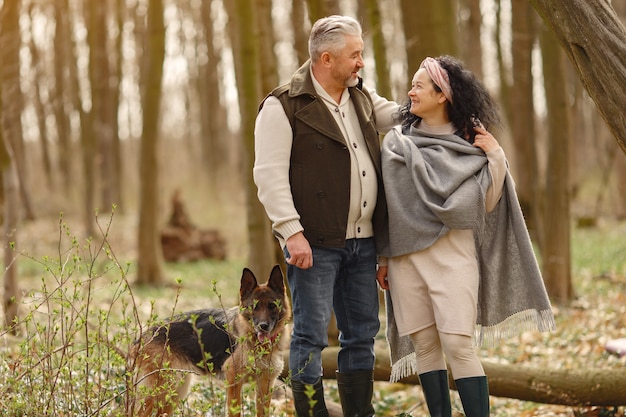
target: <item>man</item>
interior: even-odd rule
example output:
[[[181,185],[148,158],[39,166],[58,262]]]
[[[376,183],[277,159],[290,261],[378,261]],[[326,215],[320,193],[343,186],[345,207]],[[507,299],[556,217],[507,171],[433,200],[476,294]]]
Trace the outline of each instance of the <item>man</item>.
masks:
[[[309,40],[309,60],[294,73],[290,82],[275,89],[263,102],[256,121],[254,177],[259,197],[273,225],[273,231],[285,253],[288,281],[292,296],[293,322],[289,364],[296,412],[298,416],[328,416],[323,394],[321,352],[328,345],[327,330],[332,311],[336,317],[341,348],[338,358],[337,382],[344,416],[374,416],[371,402],[373,391],[374,339],[379,329],[379,310],[376,278],[377,254],[386,244],[386,210],[381,178],[379,131],[384,132],[392,127],[398,106],[364,87],[358,73],[364,67],[362,31],[360,24],[351,17],[331,16],[318,20],[313,26]],[[310,392],[315,403],[311,409]]]

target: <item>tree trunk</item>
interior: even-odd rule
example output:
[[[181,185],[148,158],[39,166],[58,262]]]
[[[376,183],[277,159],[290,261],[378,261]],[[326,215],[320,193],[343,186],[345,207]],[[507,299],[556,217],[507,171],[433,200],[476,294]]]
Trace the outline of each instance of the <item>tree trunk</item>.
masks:
[[[510,122],[512,137],[514,143],[516,163],[515,175],[520,204],[524,212],[529,231],[534,240],[542,247],[539,234],[542,212],[541,207],[542,199],[537,147],[537,133],[535,127],[535,111],[533,101],[532,59],[532,50],[535,39],[535,16],[527,0],[512,0],[512,38],[513,78],[510,91],[511,105]],[[500,76],[506,77],[505,73]]]
[[[54,177],[55,173],[52,168],[49,144],[50,143],[46,121],[47,112],[46,103],[50,103],[49,89],[46,88],[44,67],[45,63],[42,61],[39,47],[37,46],[32,35],[29,40],[29,50],[31,54],[31,65],[33,73],[33,86],[34,90],[33,105],[36,114],[39,137],[39,142],[41,150],[41,164],[43,168],[48,193],[53,192],[54,184]],[[32,31],[32,27],[35,9],[29,6],[29,19]],[[41,94],[44,90],[49,94]]]
[[[69,186],[71,182],[71,162],[72,148],[70,122],[68,108],[66,102],[70,97],[67,91],[69,75],[66,71],[66,66],[75,64],[69,63],[72,46],[69,23],[69,12],[67,1],[53,2],[55,24],[54,45],[54,85],[52,91],[52,106],[54,114],[57,134],[58,148],[57,166],[60,171],[63,186],[61,191],[66,197],[70,197]]]
[[[512,105],[510,79],[508,75],[512,71],[506,65],[504,57],[504,50],[507,49],[503,43],[502,34],[502,0],[494,0],[496,10],[495,15],[496,18],[494,30],[494,37],[496,52],[496,58],[499,76],[499,100],[505,115],[510,124],[512,118]],[[508,160],[514,160],[515,155],[508,155]]]
[[[30,220],[35,218],[28,186],[28,170],[26,166],[26,162],[22,123],[21,122],[24,98],[20,86],[20,62],[21,34],[19,24],[22,1],[18,0],[3,3],[0,27],[0,52],[2,94],[4,98],[3,120],[5,132],[5,144],[9,146],[15,171],[18,177],[16,185],[18,189],[23,211],[23,217]]]
[[[19,320],[19,309],[20,293],[18,281],[18,266],[16,260],[17,231],[19,222],[18,215],[18,202],[16,178],[9,148],[4,139],[5,126],[3,117],[0,121],[0,181],[2,201],[2,239],[4,271],[3,278],[4,290],[2,296],[2,304],[4,315],[4,322],[7,329],[14,335],[19,334],[19,328],[16,324]],[[2,97],[0,93],[0,114],[5,114]]]
[[[308,33],[310,22],[306,21],[306,0],[293,0],[291,13],[292,27],[294,35],[294,47],[297,55],[298,67],[302,65],[309,57],[308,48]]]
[[[109,213],[114,202],[113,193],[114,182],[113,145],[113,134],[111,122],[114,113],[110,107],[111,103],[110,62],[107,38],[107,1],[99,1],[86,8],[88,15],[89,75],[89,81],[91,88],[91,118],[93,125],[92,141],[89,146],[92,153],[90,157],[98,169],[98,181],[94,182],[96,189],[100,191],[101,203],[99,210]],[[95,194],[94,190],[85,191]]]
[[[68,74],[69,80],[68,93],[71,102],[79,117],[80,123],[81,167],[81,175],[79,176],[82,181],[79,185],[80,194],[83,198],[83,211],[84,231],[86,236],[93,236],[95,232],[95,223],[93,218],[94,210],[94,205],[93,192],[90,191],[94,189],[94,173],[92,157],[93,151],[91,113],[87,113],[84,108],[81,96],[80,78],[78,65],[79,47],[71,34],[74,26],[72,21],[73,13],[68,13],[63,18],[68,20],[67,25],[67,36],[69,56],[67,61],[63,64],[68,66]],[[70,8],[69,4],[69,0],[61,0],[63,5],[62,10],[69,12]],[[69,162],[71,153],[66,160]]]
[[[482,16],[480,6],[480,0],[460,0],[460,16],[462,16],[459,23],[460,31],[460,39],[459,44],[461,56],[467,67],[475,74],[478,79],[483,79],[483,75],[482,54],[483,56],[481,37]]]
[[[144,57],[142,106],[143,112],[143,129],[140,147],[140,181],[137,276],[137,284],[160,284],[164,281],[163,258],[160,242],[159,229],[159,185],[158,153],[160,108],[162,85],[163,65],[165,53],[165,40],[164,13],[162,0],[150,0],[148,5],[146,48]]]
[[[306,0],[308,7],[308,12],[311,22],[314,22],[319,19],[330,15],[334,15],[341,14],[339,4],[339,2],[335,0]]]
[[[93,26],[98,24],[93,20],[98,8],[96,5],[93,10],[91,7],[86,7],[84,11],[84,17],[87,28],[87,41],[89,48],[89,62],[88,67],[92,98],[90,111],[84,111],[84,116],[81,120],[81,139],[83,184],[82,192],[84,208],[84,228],[86,237],[90,237],[95,234],[94,215],[96,206],[95,202],[96,180],[96,156],[98,143],[96,131],[97,121],[97,113],[99,109],[98,97],[92,97],[97,88],[92,82],[97,82],[92,78],[100,76],[92,73],[98,69],[95,67],[95,51],[98,47],[96,44],[96,39]],[[76,69],[75,77],[76,77],[75,83],[76,93],[80,97],[80,85],[78,69]],[[75,45],[75,56],[79,57],[78,45]]]
[[[225,4],[228,9],[230,32],[232,41],[239,105],[241,117],[241,128],[240,132],[244,149],[242,159],[244,170],[244,187],[246,194],[246,216],[248,224],[248,264],[251,269],[257,271],[270,271],[276,262],[275,249],[276,242],[271,233],[270,225],[265,212],[257,197],[252,175],[254,148],[254,125],[259,103],[262,98],[260,88],[261,59],[258,55],[261,49],[259,45],[264,41],[273,45],[273,39],[260,39],[257,19],[258,7],[254,0],[237,0]]]
[[[586,369],[580,370],[550,369],[533,367],[516,364],[501,364],[483,359],[482,364],[489,381],[489,391],[492,396],[509,398],[540,403],[574,406],[620,406],[625,404],[626,398],[624,391],[626,384],[626,372],[622,369]],[[389,353],[386,348],[377,347],[375,352],[377,360],[374,371],[374,379],[378,381],[389,381],[390,373]],[[337,367],[337,355],[339,351],[339,347],[328,347],[322,352],[323,370],[324,378],[334,379]],[[414,375],[400,382],[411,384],[419,384],[419,379]],[[451,388],[456,389],[451,379],[450,384]],[[288,371],[284,369],[283,376]]]
[[[381,11],[379,5],[378,0],[362,0],[359,2],[361,13],[365,16],[364,23],[364,32],[371,34],[372,47],[375,60],[376,84],[376,89],[378,94],[387,98],[391,98],[391,85],[387,55],[387,49],[385,39],[383,35]]]
[[[115,4],[116,12],[115,17],[117,24],[117,31],[113,49],[114,63],[111,68],[112,73],[111,78],[109,100],[107,104],[111,134],[111,165],[109,174],[111,178],[110,182],[111,186],[111,202],[117,206],[116,211],[121,213],[124,211],[123,188],[124,168],[122,160],[122,146],[119,134],[119,116],[121,88],[121,83],[123,75],[122,66],[123,56],[122,41],[126,19],[123,11],[126,9],[124,0],[116,0]]]
[[[626,30],[609,2],[605,1],[571,0],[566,1],[550,0],[529,0],[554,33],[577,72],[582,82],[616,139],[623,152],[626,153],[626,114],[623,110],[626,106],[626,96],[616,93],[616,89],[624,88],[626,77]]]
[[[17,180],[13,163],[10,161],[9,165],[2,168],[2,183],[4,195],[3,226],[2,228],[4,253],[3,258],[5,267],[4,278],[3,306],[5,327],[14,335],[19,334],[19,315],[20,293],[18,281],[18,265],[16,260],[17,252],[17,232],[19,223],[18,214],[18,193]]]
[[[211,187],[218,199],[221,193],[217,192],[221,184],[229,178],[227,174],[228,164],[231,160],[227,133],[226,112],[220,100],[220,81],[218,72],[220,57],[215,45],[214,24],[212,10],[213,1],[203,1],[201,5],[201,15],[203,42],[206,48],[207,58],[206,63],[202,64],[199,69],[200,76],[198,80],[201,118],[202,137],[201,146],[203,158],[203,165],[208,176]]]
[[[408,81],[404,84],[409,86],[409,83],[421,62],[425,57],[420,48],[421,42],[419,28],[418,30],[419,25],[415,24],[415,16],[421,16],[422,8],[420,7],[420,3],[414,0],[400,0],[402,22],[405,39],[407,60]]]
[[[548,126],[548,156],[546,178],[545,206],[543,223],[545,227],[542,233],[542,270],[547,291],[552,298],[562,302],[569,301],[573,296],[573,290],[571,272],[570,235],[570,178],[569,174],[570,144],[572,133],[565,58],[558,44],[551,33],[544,29],[540,35],[546,97]]]
[[[409,81],[412,77],[422,60],[428,56],[435,57],[443,54],[458,55],[457,6],[457,0],[424,0],[417,2],[413,0],[401,0],[403,15],[403,24],[407,41],[407,49]],[[416,24],[416,16],[419,16],[419,24]]]

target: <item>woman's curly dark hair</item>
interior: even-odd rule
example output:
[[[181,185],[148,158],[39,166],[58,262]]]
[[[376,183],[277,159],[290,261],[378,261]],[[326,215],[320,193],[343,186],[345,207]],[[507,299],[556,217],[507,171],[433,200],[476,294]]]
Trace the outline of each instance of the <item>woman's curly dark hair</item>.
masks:
[[[472,143],[476,133],[473,128],[481,123],[487,130],[500,125],[500,118],[497,105],[483,84],[471,71],[467,70],[459,59],[448,55],[444,55],[435,58],[443,68],[447,71],[453,96],[453,104],[447,101],[448,116],[457,130],[457,134]],[[415,122],[422,119],[410,112],[411,103],[409,99],[406,104],[401,107],[397,115],[398,120],[405,129]],[[441,92],[440,88],[433,83],[435,90]]]

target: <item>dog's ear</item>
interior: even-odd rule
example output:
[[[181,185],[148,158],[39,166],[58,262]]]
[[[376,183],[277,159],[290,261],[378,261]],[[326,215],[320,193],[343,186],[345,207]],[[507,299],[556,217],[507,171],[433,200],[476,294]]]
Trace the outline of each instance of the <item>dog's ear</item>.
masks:
[[[279,293],[283,293],[285,288],[284,285],[283,275],[279,265],[278,264],[273,267],[270,277],[268,281],[268,287],[275,291]]]
[[[240,292],[240,299],[242,300],[247,298],[258,286],[257,280],[255,276],[250,269],[244,267],[241,279]]]

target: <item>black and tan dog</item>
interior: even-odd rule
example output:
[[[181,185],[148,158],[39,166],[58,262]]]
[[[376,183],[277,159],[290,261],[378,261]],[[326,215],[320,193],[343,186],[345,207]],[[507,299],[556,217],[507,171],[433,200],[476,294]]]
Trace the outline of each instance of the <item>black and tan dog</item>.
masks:
[[[137,410],[139,416],[170,415],[178,402],[187,395],[193,374],[217,376],[226,381],[228,416],[240,416],[242,384],[250,380],[256,383],[256,404],[257,416],[268,416],[273,384],[283,368],[283,352],[288,346],[289,333],[285,330],[286,323],[291,317],[291,310],[280,268],[276,264],[266,284],[259,284],[250,269],[244,268],[241,279],[240,294],[240,305],[229,309],[205,309],[186,313],[144,333],[133,349],[133,355],[140,385]]]

